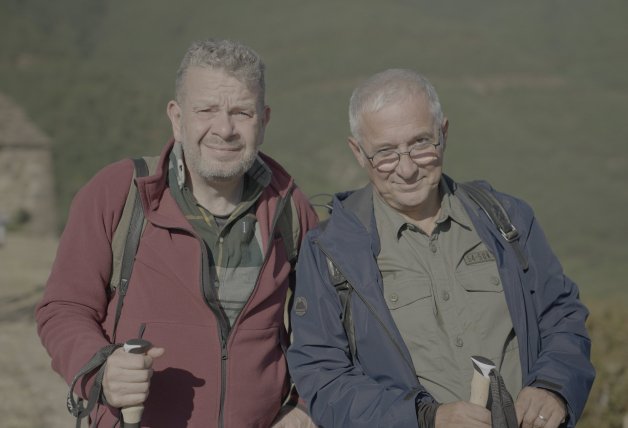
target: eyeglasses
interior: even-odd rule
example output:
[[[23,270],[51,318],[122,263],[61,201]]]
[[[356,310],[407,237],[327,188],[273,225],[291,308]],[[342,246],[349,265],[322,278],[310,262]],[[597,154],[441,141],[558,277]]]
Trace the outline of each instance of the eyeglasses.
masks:
[[[396,169],[400,161],[402,155],[408,155],[413,162],[419,166],[424,166],[432,162],[437,155],[436,149],[441,145],[442,136],[437,142],[427,141],[420,141],[412,145],[409,150],[404,152],[388,149],[381,150],[370,156],[368,156],[362,146],[359,144],[360,149],[371,164],[371,166],[381,172],[391,172]]]

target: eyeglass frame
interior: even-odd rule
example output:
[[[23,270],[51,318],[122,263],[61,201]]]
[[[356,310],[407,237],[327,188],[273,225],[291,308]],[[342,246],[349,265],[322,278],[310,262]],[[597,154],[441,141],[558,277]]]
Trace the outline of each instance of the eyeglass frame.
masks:
[[[395,170],[398,166],[401,160],[401,155],[406,155],[417,165],[416,161],[409,156],[412,150],[412,145],[409,151],[401,152],[396,150],[388,149],[382,149],[375,152],[372,156],[368,156],[365,150],[358,141],[357,143],[362,153],[369,162],[372,168],[378,171],[383,172],[391,172]],[[394,167],[387,171],[383,171],[379,168],[374,165],[373,160],[375,156],[379,153],[384,151],[388,151],[397,155],[397,160],[394,164]],[[428,143],[428,146],[433,146],[434,149],[438,149],[438,147],[442,145],[444,136],[441,128],[439,131],[439,137],[437,143]],[[413,144],[414,147],[416,144]]]

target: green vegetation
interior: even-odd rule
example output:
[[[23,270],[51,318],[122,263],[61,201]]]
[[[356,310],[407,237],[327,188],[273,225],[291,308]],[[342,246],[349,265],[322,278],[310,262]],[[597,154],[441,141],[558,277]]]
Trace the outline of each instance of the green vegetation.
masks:
[[[388,67],[410,67],[421,71],[434,81],[451,124],[445,170],[458,179],[486,178],[498,189],[521,196],[533,206],[566,271],[580,284],[585,301],[610,296],[625,300],[628,271],[628,144],[628,109],[627,4],[619,0],[573,1],[550,0],[516,3],[493,0],[431,2],[424,0],[283,2],[278,0],[225,2],[145,0],[126,2],[84,2],[80,0],[4,0],[0,5],[0,90],[13,97],[53,140],[60,222],[64,222],[71,197],[98,169],[115,159],[158,152],[171,133],[164,108],[172,93],[174,74],[183,52],[192,40],[211,36],[236,38],[249,44],[261,53],[268,65],[268,102],[274,108],[264,150],[286,164],[307,194],[330,193],[359,185],[365,180],[344,142],[348,131],[346,108],[353,85],[368,75]],[[628,376],[625,370],[616,376]]]

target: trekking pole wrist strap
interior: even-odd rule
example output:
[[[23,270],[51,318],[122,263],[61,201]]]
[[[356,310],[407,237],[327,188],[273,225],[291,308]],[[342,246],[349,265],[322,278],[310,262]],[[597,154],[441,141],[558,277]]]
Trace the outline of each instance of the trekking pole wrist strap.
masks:
[[[102,383],[104,375],[105,365],[108,357],[118,348],[122,346],[121,344],[110,344],[97,351],[94,355],[81,369],[74,377],[70,385],[66,403],[69,413],[73,416],[77,418],[77,426],[80,426],[80,420],[90,414],[96,404],[100,401],[102,393]],[[95,375],[93,384],[89,391],[87,407],[83,406],[83,399],[79,397],[76,401],[73,393],[77,382],[84,376],[92,372],[98,369]]]

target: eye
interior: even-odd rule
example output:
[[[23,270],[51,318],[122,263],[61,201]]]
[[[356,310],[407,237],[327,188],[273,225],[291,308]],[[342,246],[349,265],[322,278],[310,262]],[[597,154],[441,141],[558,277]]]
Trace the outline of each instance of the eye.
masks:
[[[218,111],[218,108],[216,107],[201,107],[203,108],[199,108],[195,109],[195,112],[198,113],[214,113]]]
[[[241,118],[243,119],[250,118],[251,118],[254,116],[254,112],[249,110],[245,110],[237,110],[231,113],[236,117]]]

